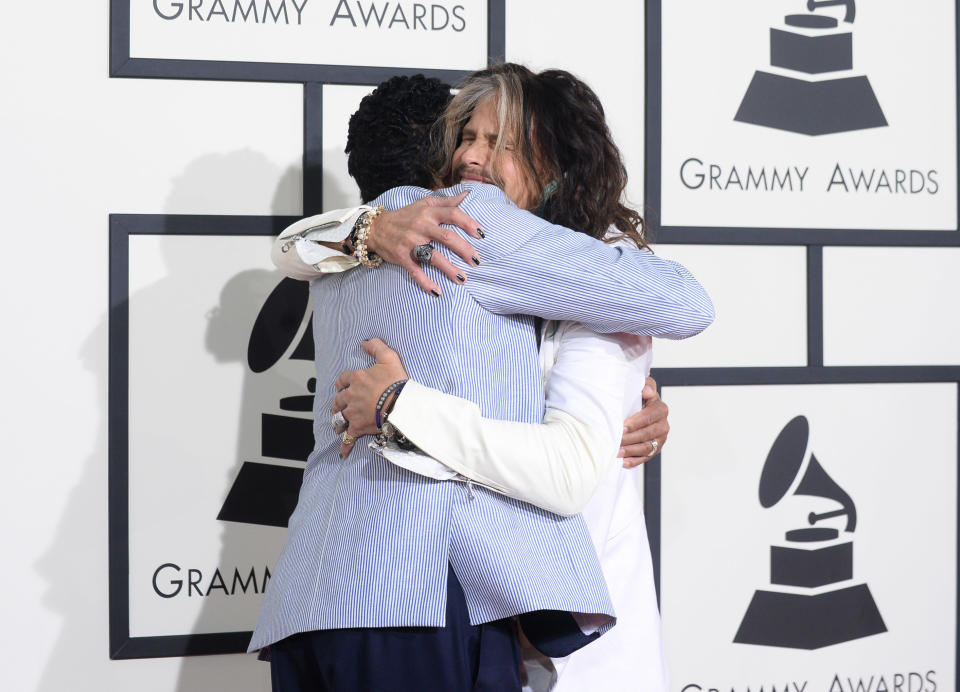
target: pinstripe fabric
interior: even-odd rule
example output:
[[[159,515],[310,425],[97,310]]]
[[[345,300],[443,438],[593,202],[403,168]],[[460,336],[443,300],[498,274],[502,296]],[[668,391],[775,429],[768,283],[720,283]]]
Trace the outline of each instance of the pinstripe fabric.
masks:
[[[682,267],[639,251],[622,250],[554,226],[512,205],[498,188],[471,184],[440,192],[448,195],[472,189],[462,208],[481,223],[488,238],[471,241],[483,257],[481,267],[467,267],[443,248],[438,249],[471,274],[464,287],[445,282],[440,300],[422,293],[401,268],[388,264],[374,270],[359,267],[312,282],[317,379],[315,448],[308,461],[297,507],[290,519],[287,542],[273,574],[250,646],[253,650],[300,631],[350,627],[443,626],[447,563],[452,565],[463,588],[473,625],[533,610],[546,609],[612,615],[613,611],[591,541],[581,517],[564,518],[475,486],[435,481],[410,473],[375,455],[361,440],[346,461],[338,457],[339,440],[328,423],[335,377],[341,370],[365,368],[372,364],[360,347],[361,340],[378,337],[401,353],[409,375],[425,385],[475,401],[485,416],[527,422],[542,420],[544,392],[532,319],[519,313],[579,321],[599,331],[624,331],[680,337],[696,333],[712,320],[712,306],[702,289]],[[397,188],[376,201],[395,210],[431,193],[417,188]]]

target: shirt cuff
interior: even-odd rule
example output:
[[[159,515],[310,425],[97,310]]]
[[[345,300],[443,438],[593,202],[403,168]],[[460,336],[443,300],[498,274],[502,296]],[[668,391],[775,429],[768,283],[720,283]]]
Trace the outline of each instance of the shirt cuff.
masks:
[[[340,251],[319,243],[340,243],[348,237],[360,215],[374,208],[366,205],[361,205],[357,207],[334,210],[302,219],[287,227],[279,236],[278,242],[283,243],[284,239],[296,239],[295,246],[297,254],[302,262],[313,267],[318,273],[331,273],[342,272],[355,266],[359,263],[355,258]]]
[[[427,387],[412,379],[408,379],[396,399],[388,417],[390,424],[416,445],[418,440],[424,441],[433,434],[442,437],[445,433],[441,429],[451,421],[438,421],[432,414],[437,411],[438,399],[446,399],[447,395]],[[423,452],[419,447],[417,453],[431,461],[422,463],[421,469],[429,469],[431,464],[436,464],[432,472],[411,468],[403,464],[399,464],[424,475],[438,479],[447,479],[459,477],[459,473],[441,461]],[[450,397],[449,401],[455,405],[474,406],[466,400]]]
[[[374,209],[366,204],[355,207],[334,210],[302,219],[290,225],[280,233],[279,238],[282,239],[297,236],[320,242],[340,242],[347,237],[360,214]]]
[[[331,273],[344,271],[359,264],[358,260],[352,255],[347,255],[340,251],[319,244],[313,240],[301,239],[296,242],[296,252],[303,262],[312,266],[320,273]]]
[[[391,424],[412,441],[416,443],[411,434],[420,437],[425,434],[429,434],[428,428],[432,428],[434,424],[425,422],[434,420],[432,413],[436,408],[438,391],[427,387],[412,379],[408,379],[396,399],[388,417]],[[454,402],[469,405],[466,399]]]
[[[395,465],[422,476],[440,481],[455,480],[459,477],[457,472],[433,458],[415,450],[405,450],[401,448],[394,442],[388,442],[382,445],[375,440],[369,443],[369,447]]]

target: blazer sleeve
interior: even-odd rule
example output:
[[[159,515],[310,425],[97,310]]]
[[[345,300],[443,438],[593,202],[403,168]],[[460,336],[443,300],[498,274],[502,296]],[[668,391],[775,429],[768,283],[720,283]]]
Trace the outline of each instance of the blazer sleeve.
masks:
[[[460,207],[481,224],[487,235],[486,241],[473,240],[484,259],[479,267],[468,267],[453,253],[444,253],[456,264],[471,271],[465,287],[484,308],[498,314],[527,314],[549,319],[578,322],[599,333],[621,332],[677,339],[693,336],[709,326],[714,318],[714,306],[705,290],[688,270],[678,263],[657,256],[647,250],[606,244],[585,234],[551,224],[505,201],[503,194],[491,193],[487,184],[474,189]]]

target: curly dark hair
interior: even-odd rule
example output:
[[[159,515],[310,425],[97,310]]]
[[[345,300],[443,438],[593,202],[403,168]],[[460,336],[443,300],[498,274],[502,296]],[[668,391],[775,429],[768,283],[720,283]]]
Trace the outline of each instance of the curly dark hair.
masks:
[[[451,99],[450,86],[435,78],[427,78],[420,74],[409,77],[396,76],[381,84],[370,94],[363,98],[358,109],[350,118],[345,151],[348,155],[348,172],[355,180],[365,201],[371,201],[387,190],[402,185],[413,185],[428,188],[435,188],[435,178],[427,164],[430,130]]]
[[[495,101],[500,130],[494,156],[503,156],[505,140],[511,142],[519,165],[528,179],[534,182],[542,203],[533,210],[548,221],[609,241],[624,239],[646,248],[644,223],[639,213],[621,202],[628,177],[620,153],[611,137],[600,101],[590,87],[570,73],[562,70],[548,70],[537,74],[522,65],[504,62],[469,75],[451,102],[438,125],[431,156],[439,178],[444,184],[454,184],[453,153],[459,144],[462,131],[476,107],[490,99]],[[611,225],[619,231],[619,235],[608,236]]]

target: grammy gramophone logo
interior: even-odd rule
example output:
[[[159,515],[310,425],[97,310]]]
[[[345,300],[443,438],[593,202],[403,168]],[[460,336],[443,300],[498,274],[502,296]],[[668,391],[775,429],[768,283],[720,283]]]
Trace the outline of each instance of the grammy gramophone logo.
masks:
[[[855,19],[855,0],[809,0],[806,4],[809,14],[786,14],[784,28],[770,28],[770,63],[775,72],[756,70],[734,120],[809,135],[818,135],[886,126],[887,122],[867,76],[853,74],[853,35],[850,29]],[[838,5],[845,6],[844,29],[836,17],[815,13],[820,8]]]
[[[254,461],[244,461],[218,515],[218,519],[252,524],[285,527],[297,501],[304,469],[302,465],[290,466]],[[309,310],[309,288],[306,282],[285,278],[272,291],[258,314],[249,339],[247,357],[249,367],[255,373],[263,372],[275,365],[292,345]],[[314,445],[312,416],[288,414],[311,414],[316,384],[314,377],[305,384],[309,393],[285,397],[278,402],[279,413],[261,412],[261,456],[305,463]],[[293,359],[314,361],[314,349],[311,317],[301,339],[289,357]]]
[[[867,584],[854,581],[852,535],[857,525],[856,507],[851,497],[831,478],[808,448],[809,424],[805,417],[797,416],[786,425],[775,440],[762,470],[759,487],[759,501],[764,508],[772,508],[788,495],[822,498],[837,502],[837,509],[820,513],[810,512],[807,517],[808,526],[787,531],[782,545],[770,547],[770,588],[755,591],[733,642],[810,650],[880,633],[887,629]],[[817,526],[822,521],[844,518],[842,536],[839,527]]]

